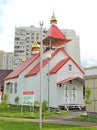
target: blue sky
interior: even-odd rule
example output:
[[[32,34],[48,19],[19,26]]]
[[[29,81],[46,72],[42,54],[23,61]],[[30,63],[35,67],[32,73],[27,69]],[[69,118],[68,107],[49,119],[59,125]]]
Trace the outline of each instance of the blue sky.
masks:
[[[58,28],[63,29],[61,28],[68,29],[73,29],[77,32],[75,33],[80,36],[80,42],[81,56],[81,60],[87,65],[95,65],[97,61],[96,49],[97,43],[96,33],[97,31],[97,14],[96,16],[97,8],[96,0],[0,0],[0,50],[9,51],[13,51],[14,47],[14,36],[15,26],[27,26],[34,25],[37,27],[39,27],[39,21],[43,21],[44,23],[44,27],[49,28],[50,26],[50,22],[49,22],[52,15],[53,9],[54,7],[55,11],[55,15],[58,21],[58,25],[57,23]]]

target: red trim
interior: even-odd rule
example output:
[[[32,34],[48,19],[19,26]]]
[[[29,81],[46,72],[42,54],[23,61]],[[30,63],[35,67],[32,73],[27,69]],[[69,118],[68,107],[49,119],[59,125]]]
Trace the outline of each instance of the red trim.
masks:
[[[73,80],[77,78],[78,77],[72,77],[65,79],[61,81],[57,82],[57,84],[63,84],[71,80]]]
[[[84,74],[85,74],[85,73],[79,65],[70,57],[70,58],[80,71]]]
[[[50,69],[52,70],[48,73],[52,74],[56,73],[59,69],[60,70],[61,67],[68,62],[69,58],[67,58],[62,60],[57,64],[55,65],[53,69]]]
[[[34,95],[36,93],[33,91],[25,91],[24,90],[23,95]]]
[[[25,77],[26,77],[37,74],[40,70],[40,62],[34,67],[33,68],[33,69],[26,74]],[[42,67],[44,67],[48,62],[48,60],[46,58],[44,61],[43,59],[43,63]]]
[[[31,70],[24,76],[27,77],[32,75],[36,75],[40,70],[40,63],[39,63],[33,67],[32,70]],[[48,61],[47,59],[43,60],[43,67],[55,56],[58,52],[63,51],[63,54],[64,52],[67,56],[68,57],[69,56],[66,51],[62,48],[59,48],[56,50],[55,51],[52,55],[50,60]]]

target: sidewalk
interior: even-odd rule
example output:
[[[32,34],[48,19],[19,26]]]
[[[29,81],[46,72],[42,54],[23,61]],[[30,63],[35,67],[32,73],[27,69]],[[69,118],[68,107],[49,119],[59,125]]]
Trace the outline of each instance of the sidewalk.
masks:
[[[87,126],[97,127],[97,121],[96,123],[90,122],[86,122],[72,121],[71,119],[75,117],[86,113],[84,112],[70,112],[70,113],[66,115],[62,115],[55,117],[54,117],[50,119],[43,119],[43,122],[48,123],[61,124],[72,125]],[[0,119],[3,119],[16,120],[30,121],[35,122],[39,122],[39,119],[34,119],[22,118],[18,118],[4,117],[0,117]]]

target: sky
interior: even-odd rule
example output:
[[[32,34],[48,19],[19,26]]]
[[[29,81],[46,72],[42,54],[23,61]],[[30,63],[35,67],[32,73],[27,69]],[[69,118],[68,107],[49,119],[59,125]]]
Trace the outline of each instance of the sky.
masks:
[[[50,27],[50,19],[53,13],[53,9],[54,9],[56,20],[57,18],[57,27],[60,29],[73,29],[80,38],[80,46],[81,62],[86,66],[92,66],[96,65],[97,59],[96,50],[97,52],[97,32],[97,14],[97,0],[0,0],[0,50],[6,51],[7,52],[14,51],[14,42],[15,26],[28,26],[33,25],[36,27],[40,27],[39,22],[43,20],[44,25],[42,26],[48,28]]]

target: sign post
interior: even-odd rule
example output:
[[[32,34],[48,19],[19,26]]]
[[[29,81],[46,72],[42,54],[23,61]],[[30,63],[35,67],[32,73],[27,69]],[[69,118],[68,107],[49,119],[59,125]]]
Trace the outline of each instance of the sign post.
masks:
[[[23,91],[22,100],[21,113],[22,116],[22,106],[24,105],[32,107],[30,106],[33,106],[33,112],[34,110],[34,98],[35,92],[33,91]],[[31,112],[31,108],[30,107],[30,112]]]

